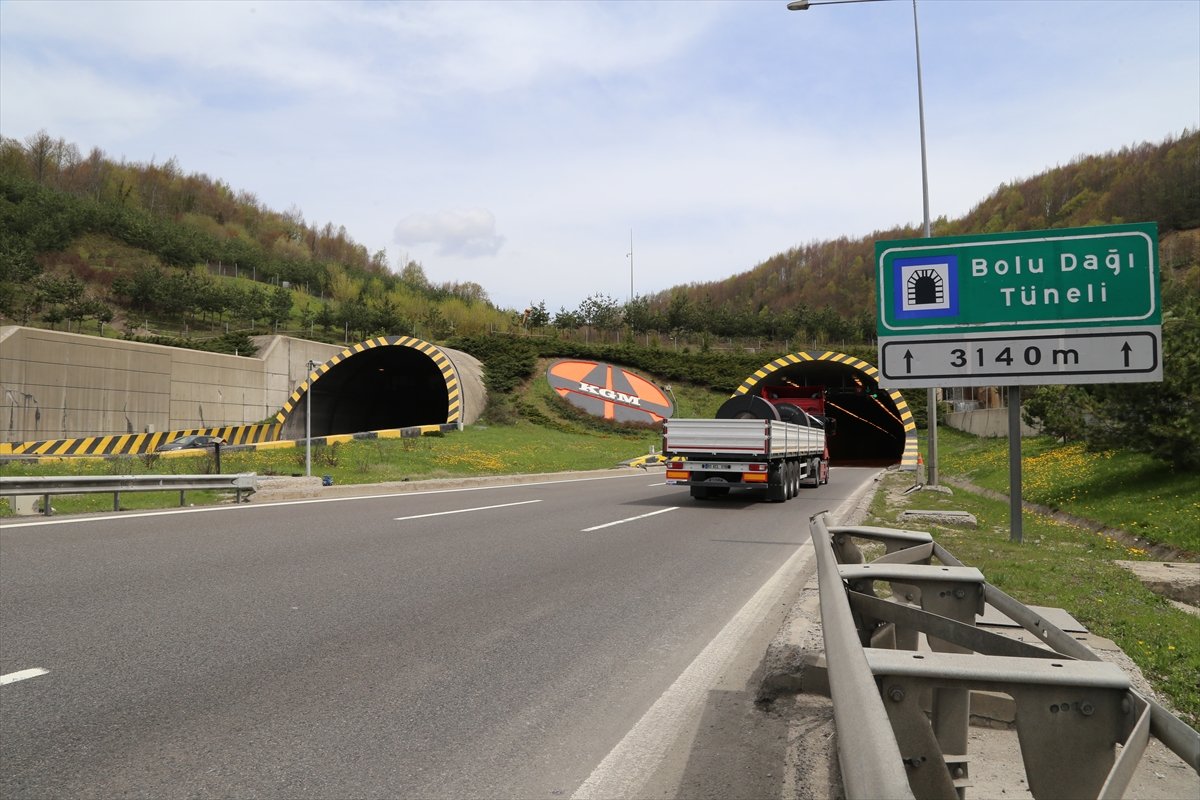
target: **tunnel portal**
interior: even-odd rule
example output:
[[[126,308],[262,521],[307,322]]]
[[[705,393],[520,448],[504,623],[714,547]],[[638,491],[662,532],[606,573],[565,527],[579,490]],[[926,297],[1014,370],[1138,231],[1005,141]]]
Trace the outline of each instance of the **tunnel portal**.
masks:
[[[448,357],[431,344],[409,337],[380,337],[351,347],[318,367],[294,393],[277,417],[283,424],[283,438],[301,438],[305,436],[310,390],[312,412],[311,433],[314,437],[458,422],[460,418],[461,403],[457,375]]]
[[[843,465],[888,465],[898,463],[907,468],[916,468],[916,433],[912,414],[900,392],[881,389],[878,384],[876,368],[864,361],[841,353],[826,352],[816,356],[801,351],[782,357],[762,367],[740,385],[734,395],[757,395],[778,402],[789,398],[822,399],[826,410],[828,439],[831,463]]]

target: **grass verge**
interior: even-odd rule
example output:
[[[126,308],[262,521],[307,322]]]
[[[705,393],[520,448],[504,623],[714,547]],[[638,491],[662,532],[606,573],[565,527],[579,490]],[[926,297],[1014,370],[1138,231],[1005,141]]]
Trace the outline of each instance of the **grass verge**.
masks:
[[[521,423],[509,426],[474,426],[444,435],[399,439],[360,440],[312,448],[312,473],[331,477],[335,484],[368,484],[436,478],[604,469],[649,452],[650,446],[660,447],[662,437],[653,431],[603,433],[593,430],[582,434]],[[167,458],[151,455],[116,458],[66,458],[38,463],[16,462],[0,463],[0,478],[26,475],[209,474],[216,470],[212,455],[201,453]],[[222,473],[257,472],[260,476],[304,474],[305,448],[287,448],[222,452]],[[90,495],[55,495],[51,503],[61,514],[112,511],[112,494]],[[173,507],[179,504],[178,492],[129,492],[121,494],[121,506],[127,509]],[[230,495],[211,492],[187,492],[188,503],[199,505],[221,501]],[[0,514],[11,515],[6,501],[0,501]]]
[[[1165,545],[1195,555],[1200,554],[1200,475],[1178,472],[1144,454],[1127,451],[1088,452],[1082,444],[1061,444],[1051,437],[1026,437],[1022,443],[1022,496],[1025,501],[1055,509],[1127,532],[1152,543]],[[1008,494],[1007,438],[981,438],[949,428],[938,429],[939,470],[946,475],[962,477],[983,488]]]

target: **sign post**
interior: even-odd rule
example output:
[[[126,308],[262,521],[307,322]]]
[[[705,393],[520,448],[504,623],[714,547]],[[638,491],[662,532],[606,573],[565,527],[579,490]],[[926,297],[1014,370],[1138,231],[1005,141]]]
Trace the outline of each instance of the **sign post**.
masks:
[[[1010,386],[1010,435],[1019,443],[1009,451],[1014,500],[1013,539],[1020,542],[1019,387],[1025,385],[1162,381],[1162,350],[1157,227],[1155,222],[1082,228],[877,242],[875,247],[877,288],[880,385],[886,388]]]

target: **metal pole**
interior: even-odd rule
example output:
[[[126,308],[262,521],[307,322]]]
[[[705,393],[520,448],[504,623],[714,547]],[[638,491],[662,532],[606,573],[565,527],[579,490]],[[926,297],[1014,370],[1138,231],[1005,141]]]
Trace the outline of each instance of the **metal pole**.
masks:
[[[312,408],[313,372],[316,366],[315,362],[311,360],[307,362],[308,372],[308,387],[306,393],[306,412],[305,416],[306,422],[306,434],[305,438],[306,444],[305,462],[306,468],[305,477],[311,477],[311,424]]]
[[[1022,512],[1021,420],[1020,413],[1020,386],[1009,386],[1008,391],[1009,479],[1010,507],[1010,542],[1021,543],[1023,539]]]
[[[922,71],[921,65],[917,8],[917,0],[913,0],[914,37],[916,60],[922,181],[923,217],[923,234],[926,239],[931,238],[931,228],[925,124]],[[927,391],[927,413],[929,444],[928,474],[927,481],[930,486],[937,486],[939,479],[937,432],[938,417],[937,408],[936,389],[931,387]]]
[[[634,288],[634,278],[633,237],[633,232],[631,228],[630,237],[630,252],[627,254],[630,260],[630,296],[629,298],[631,302],[635,299]]]
[[[925,121],[923,98],[923,85],[920,52],[917,0],[912,0],[917,78],[923,209],[923,234],[926,239],[931,238],[931,229]],[[936,388],[930,387],[927,391],[927,422],[929,434],[929,457],[927,467],[927,483],[932,486],[938,485],[939,475],[937,437],[937,417]],[[786,5],[789,10],[807,10],[815,5],[832,5],[862,2],[872,2],[876,0],[793,0]]]

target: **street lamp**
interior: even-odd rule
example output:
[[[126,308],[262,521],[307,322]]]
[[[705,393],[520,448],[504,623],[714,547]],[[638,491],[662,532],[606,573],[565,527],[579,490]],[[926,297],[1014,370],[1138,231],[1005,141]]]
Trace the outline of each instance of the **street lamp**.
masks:
[[[308,386],[306,394],[306,411],[305,415],[306,425],[306,451],[305,455],[306,477],[311,477],[311,429],[313,381],[313,373],[317,365],[315,361],[310,360],[307,362],[308,374]]]
[[[917,78],[920,141],[923,210],[923,234],[926,239],[931,238],[930,206],[929,197],[924,105],[917,8],[917,0],[912,0]],[[930,387],[927,391],[927,415],[929,430],[929,458],[927,483],[932,486],[938,485],[937,410],[935,389]],[[792,0],[787,5],[787,9],[793,11],[804,11],[815,5],[833,5],[866,2],[878,2],[882,0]]]
[[[630,303],[635,299],[634,288],[634,275],[633,246],[633,232],[631,228],[630,237],[630,250],[627,256],[630,260]]]

